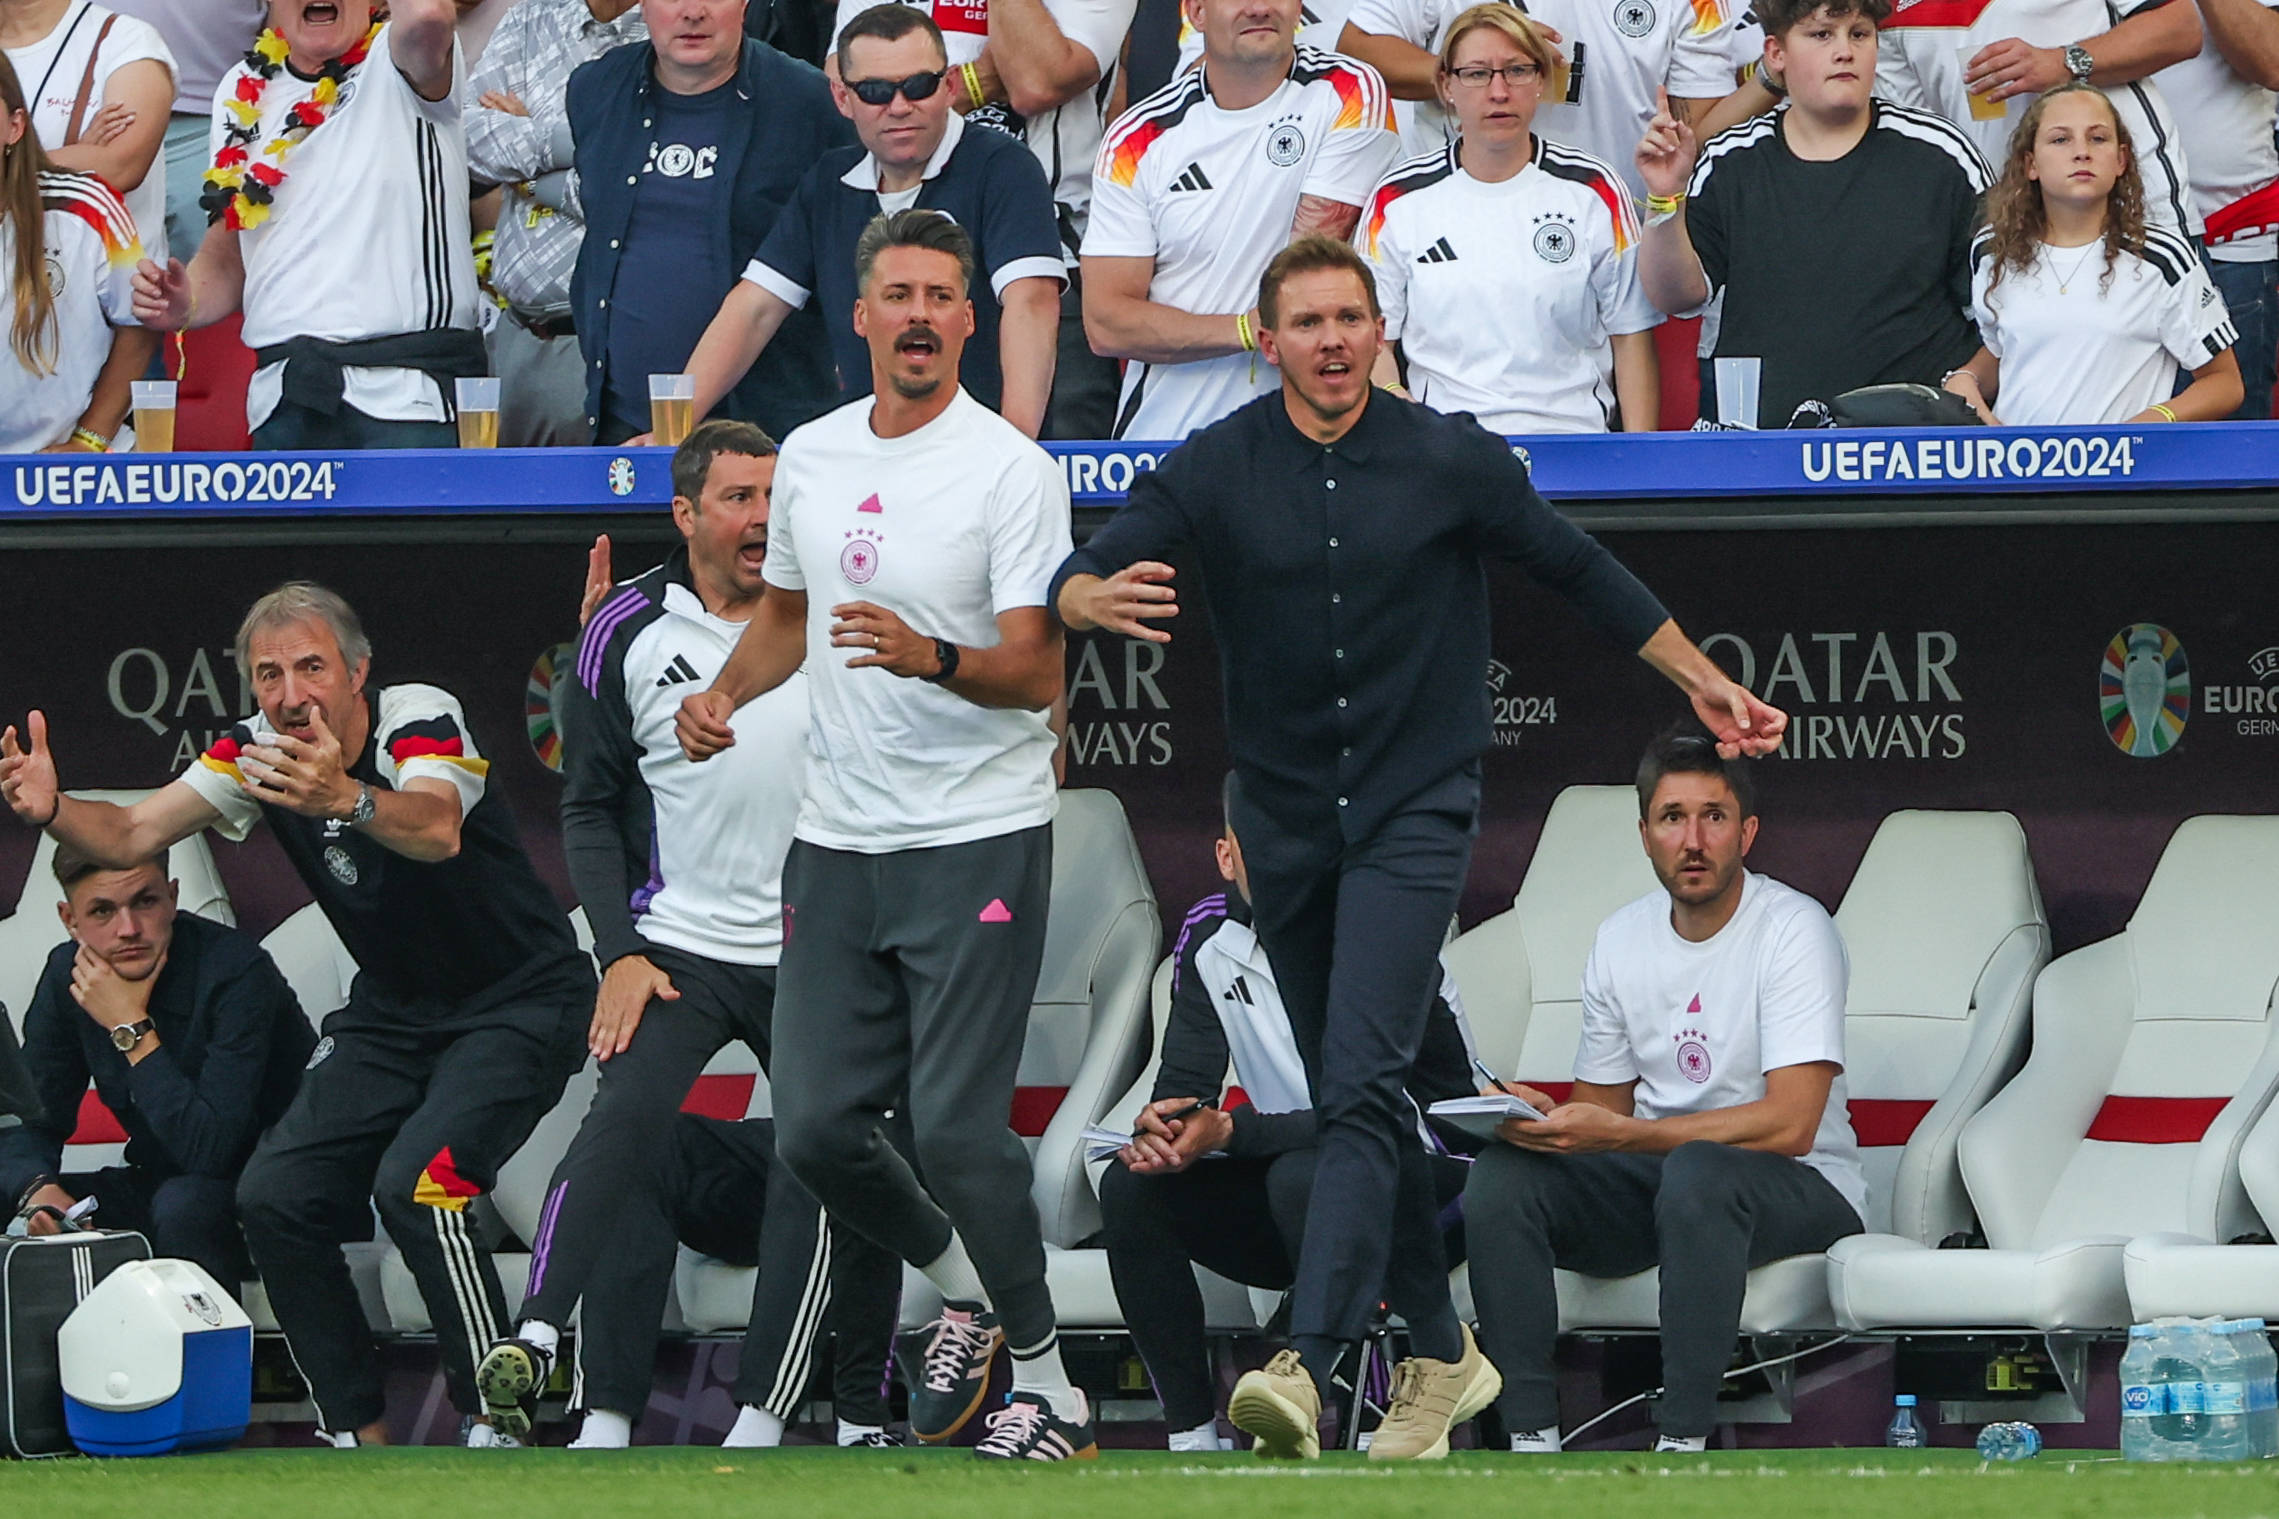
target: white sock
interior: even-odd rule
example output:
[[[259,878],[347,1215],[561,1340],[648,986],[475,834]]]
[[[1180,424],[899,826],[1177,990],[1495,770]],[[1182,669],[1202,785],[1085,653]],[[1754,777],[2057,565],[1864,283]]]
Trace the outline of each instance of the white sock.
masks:
[[[632,1430],[631,1420],[624,1414],[594,1408],[586,1413],[580,1432],[569,1448],[580,1449],[624,1449],[629,1447]]]
[[[1216,1420],[1212,1418],[1191,1429],[1171,1432],[1168,1437],[1167,1448],[1173,1452],[1214,1452],[1229,1449],[1231,1443],[1223,1439],[1219,1433]]]
[[[340,1449],[358,1449],[359,1441],[354,1431],[332,1431],[318,1430],[317,1439],[320,1444]]]
[[[1562,1448],[1560,1426],[1554,1425],[1532,1432],[1515,1432],[1510,1436],[1510,1449],[1516,1453],[1541,1454],[1561,1453]]]
[[[1056,1418],[1079,1423],[1087,1416],[1084,1397],[1067,1378],[1056,1336],[1034,1352],[1012,1351],[1012,1391],[1029,1393],[1045,1399]]]
[[[774,1448],[781,1444],[784,1426],[781,1419],[761,1408],[746,1405],[741,1408],[736,1423],[721,1443],[721,1448]]]
[[[560,1334],[556,1326],[534,1319],[526,1319],[519,1324],[515,1332],[515,1337],[542,1350],[548,1357],[553,1357],[559,1349]]]
[[[1706,1437],[1675,1437],[1664,1434],[1658,1439],[1654,1449],[1654,1453],[1700,1453],[1706,1451]]]
[[[840,1447],[849,1447],[859,1444],[867,1437],[884,1433],[883,1427],[851,1423],[841,1419],[837,1424],[836,1444]]]
[[[949,1303],[977,1303],[988,1304],[987,1292],[961,1240],[953,1233],[949,1246],[934,1260],[921,1266],[921,1271]]]

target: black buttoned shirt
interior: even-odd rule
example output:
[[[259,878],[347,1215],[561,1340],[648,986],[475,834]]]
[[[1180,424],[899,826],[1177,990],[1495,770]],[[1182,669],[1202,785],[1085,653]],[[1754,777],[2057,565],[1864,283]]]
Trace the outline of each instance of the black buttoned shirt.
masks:
[[[1297,431],[1278,392],[1258,399],[1191,437],[1153,472],[1138,476],[1123,507],[1056,574],[1052,599],[1072,574],[1111,575],[1133,563],[1192,550],[1221,654],[1229,749],[1249,800],[1286,829],[1337,828],[1348,843],[1365,838],[1418,793],[1476,762],[1492,737],[1486,677],[1490,656],[1487,558],[1513,559],[1624,648],[1639,649],[1668,616],[1659,601],[1604,548],[1544,502],[1508,446],[1472,421],[1377,392],[1346,436],[1324,446]]]

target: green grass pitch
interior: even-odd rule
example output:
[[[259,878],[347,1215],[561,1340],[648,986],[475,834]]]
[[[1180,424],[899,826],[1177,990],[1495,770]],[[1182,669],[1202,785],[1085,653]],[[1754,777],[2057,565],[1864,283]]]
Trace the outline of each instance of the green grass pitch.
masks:
[[[2053,1453],[2024,1464],[1989,1468],[1968,1451],[1729,1451],[1686,1460],[1617,1453],[1519,1459],[1465,1453],[1441,1463],[1394,1468],[1339,1454],[1305,1466],[1263,1464],[1245,1455],[1197,1457],[1121,1452],[1061,1467],[980,1465],[965,1451],[868,1452],[797,1448],[761,1453],[682,1448],[622,1452],[264,1451],[138,1461],[74,1460],[14,1465],[0,1480],[11,1514],[194,1515],[200,1519],[498,1515],[550,1519],[591,1514],[889,1519],[1150,1519],[1201,1512],[1261,1519],[1314,1519],[1350,1514],[1376,1519],[1536,1519],[1797,1519],[1809,1515],[1903,1519],[2180,1519],[2279,1516],[2279,1466],[2127,1466],[2108,1455]]]

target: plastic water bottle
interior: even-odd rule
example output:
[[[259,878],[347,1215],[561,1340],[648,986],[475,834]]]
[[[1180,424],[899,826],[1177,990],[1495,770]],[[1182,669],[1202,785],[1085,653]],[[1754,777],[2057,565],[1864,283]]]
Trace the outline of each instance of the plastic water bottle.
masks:
[[[2205,1432],[2205,1377],[2201,1364],[2202,1338],[2196,1321],[2186,1318],[2166,1318],[2154,1320],[2155,1337],[2151,1381],[2161,1405],[2149,1422],[2164,1454],[2152,1458],[2162,1460],[2199,1460],[2197,1447]]]
[[[2204,1379],[2202,1399],[2207,1421],[2200,1444],[2199,1459],[2214,1461],[2250,1460],[2254,1455],[2247,1414],[2243,1327],[2235,1320],[2201,1320],[2197,1326],[2205,1349],[2202,1362]]]
[[[1895,1412],[1885,1431],[1885,1446],[1896,1449],[1921,1449],[1927,1445],[1926,1434],[1916,1415],[1917,1400],[1915,1396],[1902,1394],[1895,1397]]]
[[[1980,1432],[1975,1443],[1978,1454],[1985,1461],[2019,1461],[2029,1459],[2039,1454],[2042,1448],[2042,1440],[2036,1426],[2023,1421],[2006,1421],[1988,1424]]]
[[[2237,1320],[2245,1381],[2250,1450],[2255,1459],[2279,1457],[2279,1354],[2273,1350],[2266,1322],[2258,1317]]]

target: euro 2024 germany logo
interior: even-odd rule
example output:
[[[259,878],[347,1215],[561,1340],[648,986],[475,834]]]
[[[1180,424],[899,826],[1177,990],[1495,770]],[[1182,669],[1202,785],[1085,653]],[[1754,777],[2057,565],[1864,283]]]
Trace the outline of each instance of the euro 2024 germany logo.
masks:
[[[2099,675],[2100,714],[2109,738],[2124,754],[2140,758],[2158,758],[2176,746],[2189,719],[2192,703],[2190,668],[2185,652],[2173,632],[2157,624],[2138,622],[2118,631],[2105,647]]]

